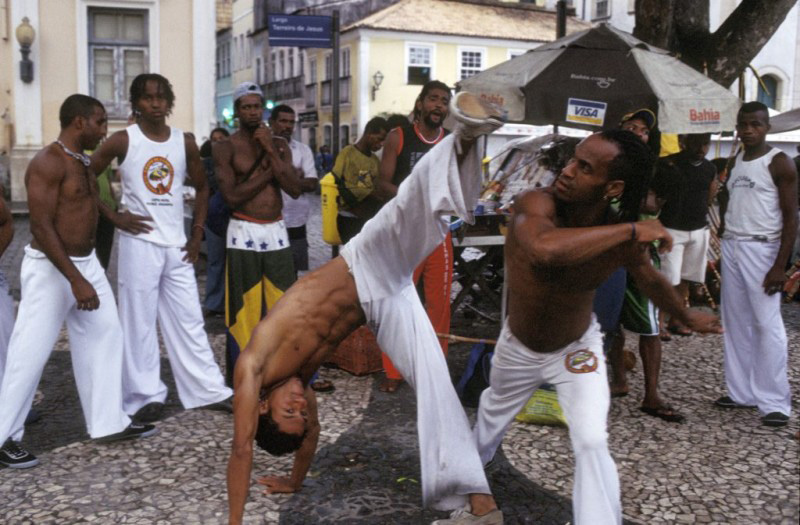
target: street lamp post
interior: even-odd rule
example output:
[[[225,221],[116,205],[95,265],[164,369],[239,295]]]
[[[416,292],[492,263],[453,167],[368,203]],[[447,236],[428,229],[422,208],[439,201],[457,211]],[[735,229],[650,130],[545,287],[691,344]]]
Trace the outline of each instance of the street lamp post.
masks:
[[[16,29],[15,35],[20,47],[22,58],[20,62],[20,78],[23,82],[28,83],[32,82],[34,69],[33,63],[29,58],[31,47],[35,39],[36,33],[34,29],[30,24],[28,17],[24,17],[21,23]]]

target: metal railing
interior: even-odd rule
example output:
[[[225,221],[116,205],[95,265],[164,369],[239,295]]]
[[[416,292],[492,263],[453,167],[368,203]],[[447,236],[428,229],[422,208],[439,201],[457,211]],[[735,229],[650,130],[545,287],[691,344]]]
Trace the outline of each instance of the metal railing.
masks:
[[[291,78],[267,83],[262,86],[266,99],[277,101],[284,101],[303,98],[305,93],[301,75]]]

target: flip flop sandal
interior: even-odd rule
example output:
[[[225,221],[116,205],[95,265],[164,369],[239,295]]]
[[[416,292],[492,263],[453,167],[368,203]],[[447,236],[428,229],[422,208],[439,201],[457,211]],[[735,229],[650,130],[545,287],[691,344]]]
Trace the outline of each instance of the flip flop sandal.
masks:
[[[659,418],[665,421],[675,423],[681,423],[685,421],[685,417],[676,411],[669,405],[662,405],[655,408],[642,406],[638,409],[648,415]]]

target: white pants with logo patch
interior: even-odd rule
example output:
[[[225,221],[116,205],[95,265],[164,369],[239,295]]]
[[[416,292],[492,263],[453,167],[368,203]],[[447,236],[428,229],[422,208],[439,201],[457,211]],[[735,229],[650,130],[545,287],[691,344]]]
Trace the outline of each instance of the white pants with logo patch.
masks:
[[[188,409],[199,407],[227,399],[233,393],[224,383],[224,379],[216,362],[205,329],[193,265],[182,260],[185,253],[178,247],[165,247],[127,235],[119,235],[118,285],[119,307],[124,341],[123,398],[125,413],[132,414],[150,402],[165,402],[167,389],[160,376],[160,357],[157,330],[160,327],[182,405]]]
[[[607,442],[607,418],[610,402],[605,359],[602,352],[602,336],[598,323],[594,320],[580,339],[553,353],[538,353],[525,346],[514,336],[506,323],[501,332],[491,363],[490,386],[482,393],[474,434],[481,459],[484,464],[492,459],[507,429],[537,388],[545,382],[556,386],[559,403],[567,420],[576,463],[573,491],[574,522],[579,525],[621,524],[621,512],[619,480],[615,464],[609,453]]]
[[[729,395],[737,403],[757,406],[762,416],[775,411],[791,416],[791,396],[787,373],[788,341],[781,313],[781,294],[766,295],[763,285],[764,276],[774,264],[781,242],[759,242],[747,240],[722,239],[722,264],[721,315],[724,328],[724,366],[726,383]]]
[[[2,380],[4,373],[5,364],[8,346],[13,329],[15,317],[14,304],[13,300],[9,293],[9,288],[7,280],[4,274],[0,270],[0,385],[2,385]]]
[[[97,438],[120,432],[128,426],[130,420],[122,410],[121,376],[122,372],[122,338],[115,300],[104,271],[94,253],[84,257],[71,257],[72,262],[83,276],[94,288],[101,304],[96,311],[79,311],[69,282],[42,252],[26,246],[21,269],[21,299],[16,323],[10,340],[5,371],[0,392],[0,444],[10,437],[17,441],[22,440],[25,419],[29,411],[45,365],[58,338],[62,325],[66,320],[74,375],[82,408],[90,437]]]

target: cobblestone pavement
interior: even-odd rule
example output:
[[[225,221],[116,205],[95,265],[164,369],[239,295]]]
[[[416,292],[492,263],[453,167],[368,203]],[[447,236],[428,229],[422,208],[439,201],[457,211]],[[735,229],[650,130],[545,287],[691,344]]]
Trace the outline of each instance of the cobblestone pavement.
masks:
[[[716,409],[711,402],[723,392],[721,336],[692,337],[665,342],[661,392],[688,417],[685,425],[668,424],[637,411],[643,388],[640,364],[630,377],[631,395],[613,401],[609,421],[610,448],[620,473],[624,513],[627,523],[796,524],[800,518],[798,443],[793,437],[800,427],[796,414],[786,428],[775,430],[760,426],[756,411]],[[164,376],[170,387],[167,418],[159,424],[159,434],[140,441],[101,445],[88,441],[63,336],[45,369],[36,403],[43,420],[29,427],[23,442],[43,461],[39,467],[23,471],[0,470],[0,493],[5,504],[0,523],[58,523],[213,524],[226,522],[225,468],[232,435],[231,415],[199,410],[182,411],[175,395],[167,361],[163,361]],[[313,523],[420,524],[442,517],[445,513],[421,510],[413,392],[406,384],[394,396],[377,391],[380,374],[358,378],[338,370],[323,369],[322,376],[335,382],[335,393],[318,395],[322,429],[318,453],[302,491],[293,495],[264,495],[254,482],[246,513],[248,523],[309,524]],[[567,429],[513,423],[497,459],[489,470],[490,482],[508,523],[564,524],[571,521],[572,454]],[[790,376],[797,414],[800,372],[800,313],[796,303],[783,308],[790,339]],[[15,241],[0,263],[19,297],[18,271],[23,247],[29,238],[26,219],[18,218]],[[466,319],[460,314],[454,320],[453,333],[495,337],[499,326],[481,317]],[[292,457],[276,458],[256,451],[253,476],[288,473]],[[330,249],[319,241],[319,227],[316,221],[310,231],[314,267],[329,259]],[[454,378],[462,371],[470,345],[452,345],[448,361]],[[224,346],[224,329],[219,319],[210,319],[207,328],[218,359]]]

